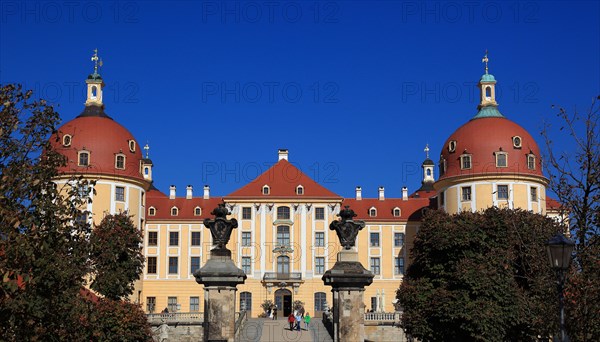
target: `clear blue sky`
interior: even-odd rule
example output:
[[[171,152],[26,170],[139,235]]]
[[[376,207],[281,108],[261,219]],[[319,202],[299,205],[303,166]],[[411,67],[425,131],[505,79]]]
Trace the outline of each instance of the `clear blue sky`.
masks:
[[[169,184],[176,184],[181,197],[187,184],[194,185],[196,194],[208,183],[214,195],[225,195],[245,184],[277,160],[277,148],[289,148],[291,161],[327,188],[343,196],[353,196],[354,187],[361,184],[364,196],[376,197],[378,185],[386,186],[386,197],[399,197],[405,184],[411,192],[420,186],[423,149],[428,142],[436,162],[445,138],[476,113],[478,92],[475,86],[484,69],[481,62],[485,49],[489,49],[490,71],[498,80],[500,111],[527,129],[542,143],[539,134],[543,120],[557,121],[551,104],[583,110],[600,91],[600,4],[593,1],[571,2],[526,1],[522,2],[423,2],[419,1],[261,2],[184,1],[30,2],[5,0],[0,3],[0,82],[20,82],[57,105],[64,121],[74,118],[83,109],[85,77],[92,71],[91,52],[97,47],[104,62],[101,73],[106,83],[104,100],[107,113],[129,129],[141,144],[150,143],[156,187],[167,192]]]

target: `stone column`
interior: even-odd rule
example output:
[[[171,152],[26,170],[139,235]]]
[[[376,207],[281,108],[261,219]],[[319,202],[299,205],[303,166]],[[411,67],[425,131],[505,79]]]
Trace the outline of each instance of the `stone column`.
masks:
[[[211,213],[217,217],[213,220],[207,218],[203,224],[211,230],[214,246],[205,265],[194,273],[197,283],[204,285],[204,341],[211,342],[235,342],[235,314],[237,285],[245,283],[246,274],[234,264],[231,258],[231,251],[225,248],[231,234],[231,230],[237,227],[236,219],[226,220],[228,211],[222,203]]]
[[[332,286],[333,300],[334,341],[364,341],[365,337],[364,324],[364,315],[365,311],[364,298],[364,288],[371,284],[374,276],[370,271],[366,270],[358,260],[358,252],[355,250],[342,250],[338,255],[338,259],[333,268],[329,270],[324,274],[323,278],[325,285]]]
[[[205,265],[195,273],[196,281],[200,284],[204,284],[204,341],[222,341],[233,342],[235,338],[235,325],[236,293],[238,284],[243,284],[246,278],[245,272],[235,266],[231,258],[231,252],[228,250],[213,250],[209,259]]]

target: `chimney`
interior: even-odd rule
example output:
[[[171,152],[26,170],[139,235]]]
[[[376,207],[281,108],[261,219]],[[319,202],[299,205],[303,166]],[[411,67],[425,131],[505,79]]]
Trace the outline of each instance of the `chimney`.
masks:
[[[192,199],[193,195],[193,189],[192,185],[188,185],[186,188],[186,199]]]
[[[408,201],[408,189],[405,185],[402,189],[402,199],[406,201],[407,199]]]
[[[356,186],[355,190],[356,194],[356,200],[362,200],[362,190],[360,186]]]
[[[287,149],[279,149],[278,152],[278,161],[282,160],[283,159],[288,160],[288,154],[289,154]]]
[[[210,199],[210,187],[207,185],[205,185],[204,188],[203,199]]]
[[[175,185],[171,185],[170,187],[170,191],[169,198],[171,199],[175,199],[176,195],[176,189]]]
[[[379,200],[382,201],[385,199],[384,192],[384,188],[385,187],[381,186],[379,188]]]

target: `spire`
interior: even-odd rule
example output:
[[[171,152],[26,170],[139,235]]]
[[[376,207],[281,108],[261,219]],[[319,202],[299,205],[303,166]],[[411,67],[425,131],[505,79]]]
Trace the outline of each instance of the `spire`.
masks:
[[[426,153],[426,159],[422,162],[423,175],[422,184],[421,188],[416,191],[426,191],[428,192],[433,190],[433,184],[435,181],[434,174],[434,170],[435,164],[429,157],[429,153],[430,149],[427,143],[423,151]]]
[[[426,146],[424,150],[424,151],[426,154],[426,159],[429,159],[429,152],[430,150],[427,143]]]
[[[143,148],[145,151],[145,158],[148,159],[149,159],[149,150],[150,148],[148,143],[147,142]]]
[[[487,49],[481,63],[485,63],[485,74],[481,78],[478,84],[480,91],[480,103],[477,108],[478,108],[478,112],[473,119],[485,117],[505,117],[497,110],[498,104],[495,98],[495,86],[496,82],[495,77],[491,74],[489,74],[488,61],[489,63],[488,52]]]
[[[102,78],[98,72],[99,68],[103,65],[102,60],[98,55],[98,49],[93,49],[94,53],[90,60],[94,63],[94,73],[89,75],[86,81],[88,90],[87,92],[86,107],[91,106],[98,106],[103,107],[102,96],[102,89],[104,85]]]

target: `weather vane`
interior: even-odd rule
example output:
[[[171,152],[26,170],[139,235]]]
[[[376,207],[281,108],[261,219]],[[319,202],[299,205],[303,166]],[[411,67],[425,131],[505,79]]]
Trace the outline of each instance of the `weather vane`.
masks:
[[[94,55],[91,57],[91,61],[95,62],[94,63],[94,73],[97,74],[98,72],[98,67],[102,67],[103,63],[101,58],[98,57],[98,50],[97,48],[92,51],[94,51]]]
[[[143,148],[144,149],[146,153],[146,157],[144,158],[148,159],[149,157],[149,151],[150,147],[149,146],[147,142]]]
[[[426,153],[426,158],[429,159],[429,150],[430,150],[428,146],[428,144],[426,144],[426,146],[424,150]]]
[[[483,63],[485,63],[485,74],[488,74],[488,61],[489,63],[488,54],[488,50],[486,49],[484,57],[482,60]]]

